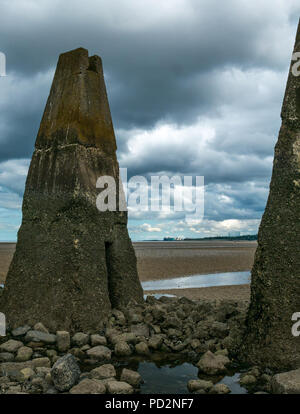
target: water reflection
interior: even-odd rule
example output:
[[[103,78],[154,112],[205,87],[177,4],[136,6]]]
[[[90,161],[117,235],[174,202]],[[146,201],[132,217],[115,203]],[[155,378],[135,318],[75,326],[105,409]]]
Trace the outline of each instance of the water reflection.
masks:
[[[142,286],[145,291],[150,290],[182,289],[191,288],[197,288],[217,286],[235,285],[250,284],[250,271],[245,271],[243,272],[232,272],[211,274],[201,275],[195,275],[183,277],[179,277],[170,279],[159,280],[142,282]]]

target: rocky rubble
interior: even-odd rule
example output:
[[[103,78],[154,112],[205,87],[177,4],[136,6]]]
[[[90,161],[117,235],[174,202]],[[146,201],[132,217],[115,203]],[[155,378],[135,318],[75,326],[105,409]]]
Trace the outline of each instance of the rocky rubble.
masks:
[[[163,297],[158,300],[153,297],[148,297],[144,305],[133,305],[124,311],[113,309],[104,329],[97,332],[69,332],[65,331],[49,332],[46,326],[37,323],[34,327],[24,326],[7,331],[7,337],[0,339],[0,393],[7,393],[109,393],[113,394],[138,392],[143,380],[138,373],[126,368],[117,374],[116,367],[119,361],[127,360],[138,355],[151,359],[157,354],[165,355],[176,354],[184,360],[192,363],[199,368],[199,375],[211,376],[224,375],[231,363],[242,337],[246,306],[232,301],[214,303],[203,301],[192,301],[185,298],[171,298]],[[228,393],[224,384],[213,385],[215,381],[198,380],[190,381],[188,387],[191,392],[207,392]]]

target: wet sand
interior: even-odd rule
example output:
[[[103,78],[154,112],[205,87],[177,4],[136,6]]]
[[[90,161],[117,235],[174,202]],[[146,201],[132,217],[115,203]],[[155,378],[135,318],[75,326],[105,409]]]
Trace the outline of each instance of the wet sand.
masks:
[[[138,270],[141,281],[154,280],[185,276],[195,274],[203,274],[240,271],[250,270],[252,266],[257,243],[250,241],[233,241],[212,240],[208,241],[185,241],[163,242],[137,242],[133,243],[137,258]],[[248,301],[250,289],[248,285],[233,286],[168,290],[159,292],[175,294],[181,296],[186,296],[192,299],[202,299],[215,300],[228,298]],[[15,248],[15,243],[0,243],[0,283],[4,283],[6,276]]]

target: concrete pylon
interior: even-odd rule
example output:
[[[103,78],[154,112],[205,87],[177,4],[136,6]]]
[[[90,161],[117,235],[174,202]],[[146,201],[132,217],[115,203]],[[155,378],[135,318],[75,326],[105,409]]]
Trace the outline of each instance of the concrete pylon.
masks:
[[[252,274],[251,285],[251,301],[247,318],[247,332],[241,354],[244,359],[253,364],[257,363],[278,369],[293,368],[300,366],[300,337],[293,336],[291,328],[295,322],[291,320],[293,314],[300,311],[300,62],[300,22],[299,24],[281,113],[282,124],[276,146],[270,190],[266,208],[259,228],[258,243]]]
[[[89,57],[86,49],[80,48],[60,55],[51,89],[39,130],[27,178],[22,210],[23,214],[22,224],[19,231],[16,249],[8,274],[0,305],[0,311],[4,313],[10,326],[32,325],[40,321],[53,330],[60,329],[92,331],[100,327],[112,307],[125,307],[130,301],[143,302],[143,295],[137,272],[135,255],[127,229],[127,211],[110,211],[100,212],[95,203],[100,190],[95,187],[98,177],[109,176],[115,178],[118,196],[119,167],[116,156],[116,143],[103,75],[101,59],[97,56]]]

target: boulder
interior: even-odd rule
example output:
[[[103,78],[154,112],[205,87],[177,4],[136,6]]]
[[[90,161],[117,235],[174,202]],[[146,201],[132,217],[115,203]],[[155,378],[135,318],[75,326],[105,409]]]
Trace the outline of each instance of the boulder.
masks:
[[[24,325],[26,326],[19,327],[12,330],[12,335],[15,337],[23,336],[24,335],[30,330],[31,330],[31,327],[28,325]]]
[[[27,342],[40,342],[46,344],[54,344],[56,341],[56,335],[47,333],[40,331],[35,330],[31,330],[26,333],[25,340]]]
[[[30,360],[30,359],[32,356],[33,352],[32,348],[24,346],[23,346],[19,348],[15,359],[18,362],[22,362]]]
[[[51,375],[54,385],[56,389],[62,392],[70,390],[76,383],[79,379],[80,375],[80,369],[74,356],[70,354],[68,354],[60,358],[59,358],[53,366],[51,371]]]
[[[86,378],[87,379],[84,379],[78,384],[74,386],[69,390],[70,394],[105,394],[106,390],[106,386],[100,381],[98,381],[94,379],[90,379]]]
[[[163,338],[159,335],[154,335],[149,339],[148,344],[149,348],[151,348],[155,350],[159,350],[163,342]]]
[[[35,368],[43,366],[48,367],[50,367],[50,362],[49,358],[36,358],[29,361],[21,362],[9,362],[1,363],[0,366],[0,376],[6,376],[4,375],[10,376],[11,373],[16,371],[20,371],[25,368],[30,368],[34,370]]]
[[[139,323],[140,324],[135,324],[131,326],[131,332],[137,336],[140,336],[149,337],[149,328],[147,324]]]
[[[118,342],[115,346],[114,351],[117,356],[128,356],[132,354],[131,349],[129,345],[125,342]]]
[[[198,362],[197,366],[199,369],[199,371],[204,373],[208,375],[216,375],[224,373],[226,370],[225,365],[226,365],[230,362],[228,358],[224,356],[220,355],[214,355],[211,351],[207,351]]]
[[[10,362],[14,360],[14,355],[13,353],[5,352],[1,352],[0,355],[0,362]]]
[[[92,346],[103,345],[107,345],[107,341],[105,336],[97,335],[99,334],[93,334],[95,335],[91,335],[91,344]]]
[[[88,344],[89,340],[89,335],[82,332],[77,332],[72,338],[72,344],[76,346],[81,347],[87,344]]]
[[[140,385],[142,381],[142,377],[141,376],[138,372],[124,368],[121,375],[120,380],[125,382],[129,384],[135,388],[138,388]]]
[[[108,392],[111,394],[133,394],[134,390],[132,386],[129,384],[125,382],[121,381],[110,381],[106,384]]]
[[[94,369],[90,371],[90,374],[91,378],[96,379],[102,380],[103,379],[111,378],[116,376],[116,372],[114,366],[111,364],[105,364],[101,366]]]
[[[33,328],[34,330],[39,331],[46,333],[49,333],[48,329],[42,324],[44,323],[38,322],[40,323],[36,323]]]
[[[211,381],[207,381],[199,379],[197,380],[190,380],[187,385],[188,390],[191,392],[196,392],[200,390],[205,390],[203,391],[208,392],[213,388],[213,384]]]
[[[126,342],[135,344],[137,341],[136,335],[133,333],[122,333],[124,334],[120,334],[111,336],[110,340],[114,345],[119,342]]]
[[[88,356],[92,359],[98,360],[109,361],[111,360],[111,351],[108,347],[100,345],[93,347],[88,350],[86,352]]]
[[[135,345],[135,347],[136,353],[140,355],[148,355],[150,353],[148,345],[144,342],[141,342]]]
[[[272,392],[276,394],[300,394],[300,369],[295,369],[297,370],[294,370],[277,374],[271,379],[271,384]]]
[[[15,340],[11,339],[7,341],[0,345],[0,351],[4,352],[13,353],[17,352],[18,349],[23,346],[23,343],[20,341]]]
[[[225,384],[220,383],[213,386],[215,387],[213,389],[215,393],[220,394],[227,394],[231,392],[230,388]]]
[[[59,352],[66,352],[70,347],[70,333],[66,331],[57,331],[56,333],[57,347]]]

